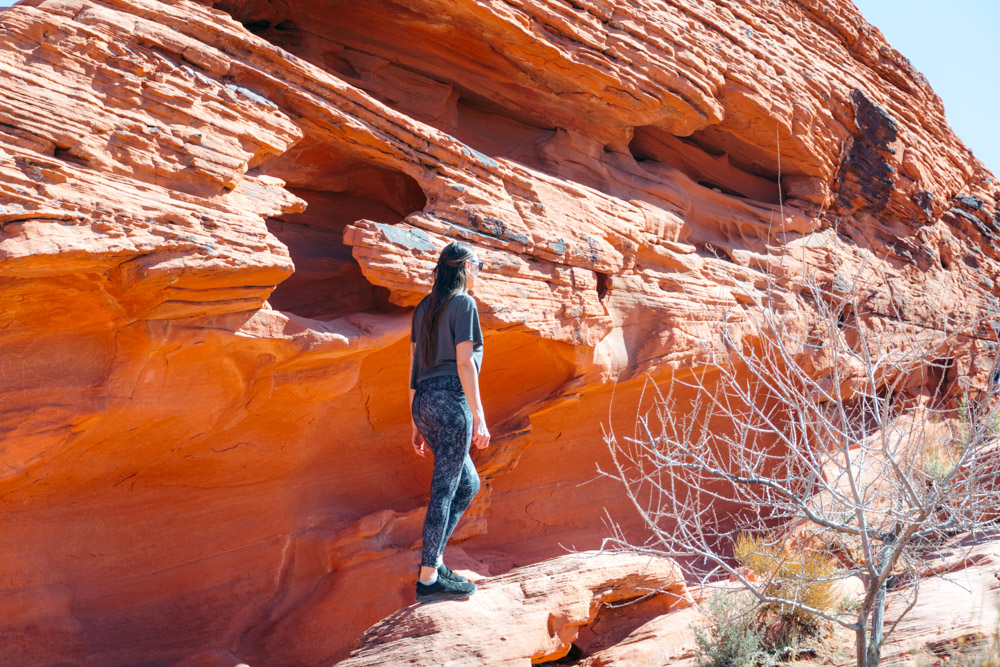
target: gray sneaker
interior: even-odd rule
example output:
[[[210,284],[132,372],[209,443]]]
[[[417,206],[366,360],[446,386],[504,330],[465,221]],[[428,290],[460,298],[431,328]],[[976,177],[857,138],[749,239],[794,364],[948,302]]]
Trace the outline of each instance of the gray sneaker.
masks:
[[[432,584],[425,584],[419,581],[416,585],[416,601],[421,602],[428,602],[449,599],[466,599],[477,591],[477,587],[474,583],[466,581],[460,582],[446,579],[439,574],[438,579]]]
[[[456,573],[449,568],[442,562],[437,568],[437,571],[439,578],[443,578],[457,582],[467,582],[469,580],[463,576]]]

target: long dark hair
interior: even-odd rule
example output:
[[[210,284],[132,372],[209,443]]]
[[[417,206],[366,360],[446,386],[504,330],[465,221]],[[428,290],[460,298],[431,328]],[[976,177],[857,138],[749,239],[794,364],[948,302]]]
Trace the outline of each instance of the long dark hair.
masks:
[[[443,248],[433,273],[434,279],[433,287],[428,299],[428,306],[424,315],[423,355],[425,360],[432,359],[437,337],[437,328],[442,313],[449,300],[456,294],[464,292],[467,284],[467,276],[464,262],[473,258],[474,254],[470,246],[461,242],[452,242]]]

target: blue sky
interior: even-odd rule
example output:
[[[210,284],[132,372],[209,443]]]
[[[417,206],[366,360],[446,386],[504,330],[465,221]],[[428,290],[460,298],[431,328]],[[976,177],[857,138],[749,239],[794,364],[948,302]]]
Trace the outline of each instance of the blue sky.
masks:
[[[1000,71],[1000,1],[991,0],[853,0],[867,20],[881,30],[887,41],[908,58],[914,67],[926,76],[931,86],[944,102],[947,120],[957,135],[994,174],[1000,176],[1000,129],[995,118],[1000,106],[1000,87],[996,84]]]
[[[947,118],[956,133],[994,173],[1000,176],[1000,128],[992,117],[1000,107],[1000,86],[996,83],[1000,68],[1000,0],[948,0],[945,4],[939,0],[853,0],[871,24],[879,28],[891,44],[908,58],[915,67],[925,75],[934,89],[944,102]],[[0,0],[0,7],[12,5],[12,0]]]

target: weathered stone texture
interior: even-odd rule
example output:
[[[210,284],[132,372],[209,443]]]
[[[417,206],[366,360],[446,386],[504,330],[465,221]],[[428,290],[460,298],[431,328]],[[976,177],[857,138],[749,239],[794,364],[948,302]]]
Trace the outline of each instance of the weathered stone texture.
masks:
[[[409,603],[430,467],[407,450],[406,359],[410,309],[427,289],[435,254],[450,238],[473,242],[487,265],[476,292],[487,337],[481,386],[496,445],[475,455],[485,486],[455,539],[455,563],[491,578],[601,543],[603,507],[625,516],[629,508],[618,488],[594,475],[605,454],[600,424],[630,431],[645,374],[665,383],[700,366],[723,312],[739,342],[758,336],[752,310],[777,285],[789,317],[808,325],[812,306],[800,293],[804,276],[828,285],[860,275],[881,325],[932,332],[997,300],[1000,184],[948,129],[940,101],[922,78],[846,0],[677,1],[629,0],[359,0],[298,1],[25,0],[0,14],[0,504],[5,538],[0,546],[0,663],[170,664],[184,658],[299,666],[345,658],[364,629]],[[987,328],[953,355],[952,380],[978,382],[996,336]]]

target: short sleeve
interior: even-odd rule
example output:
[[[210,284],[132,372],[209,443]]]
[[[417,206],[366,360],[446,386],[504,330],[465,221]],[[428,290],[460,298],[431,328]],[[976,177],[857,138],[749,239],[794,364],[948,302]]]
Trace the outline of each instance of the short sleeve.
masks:
[[[410,341],[415,343],[418,337],[417,333],[418,329],[418,323],[423,316],[423,312],[422,308],[426,301],[427,297],[424,297],[414,310],[411,321]]]
[[[466,294],[453,297],[457,300],[452,323],[453,340],[455,344],[465,341],[480,342],[482,337],[480,330],[479,320],[475,300]]]

